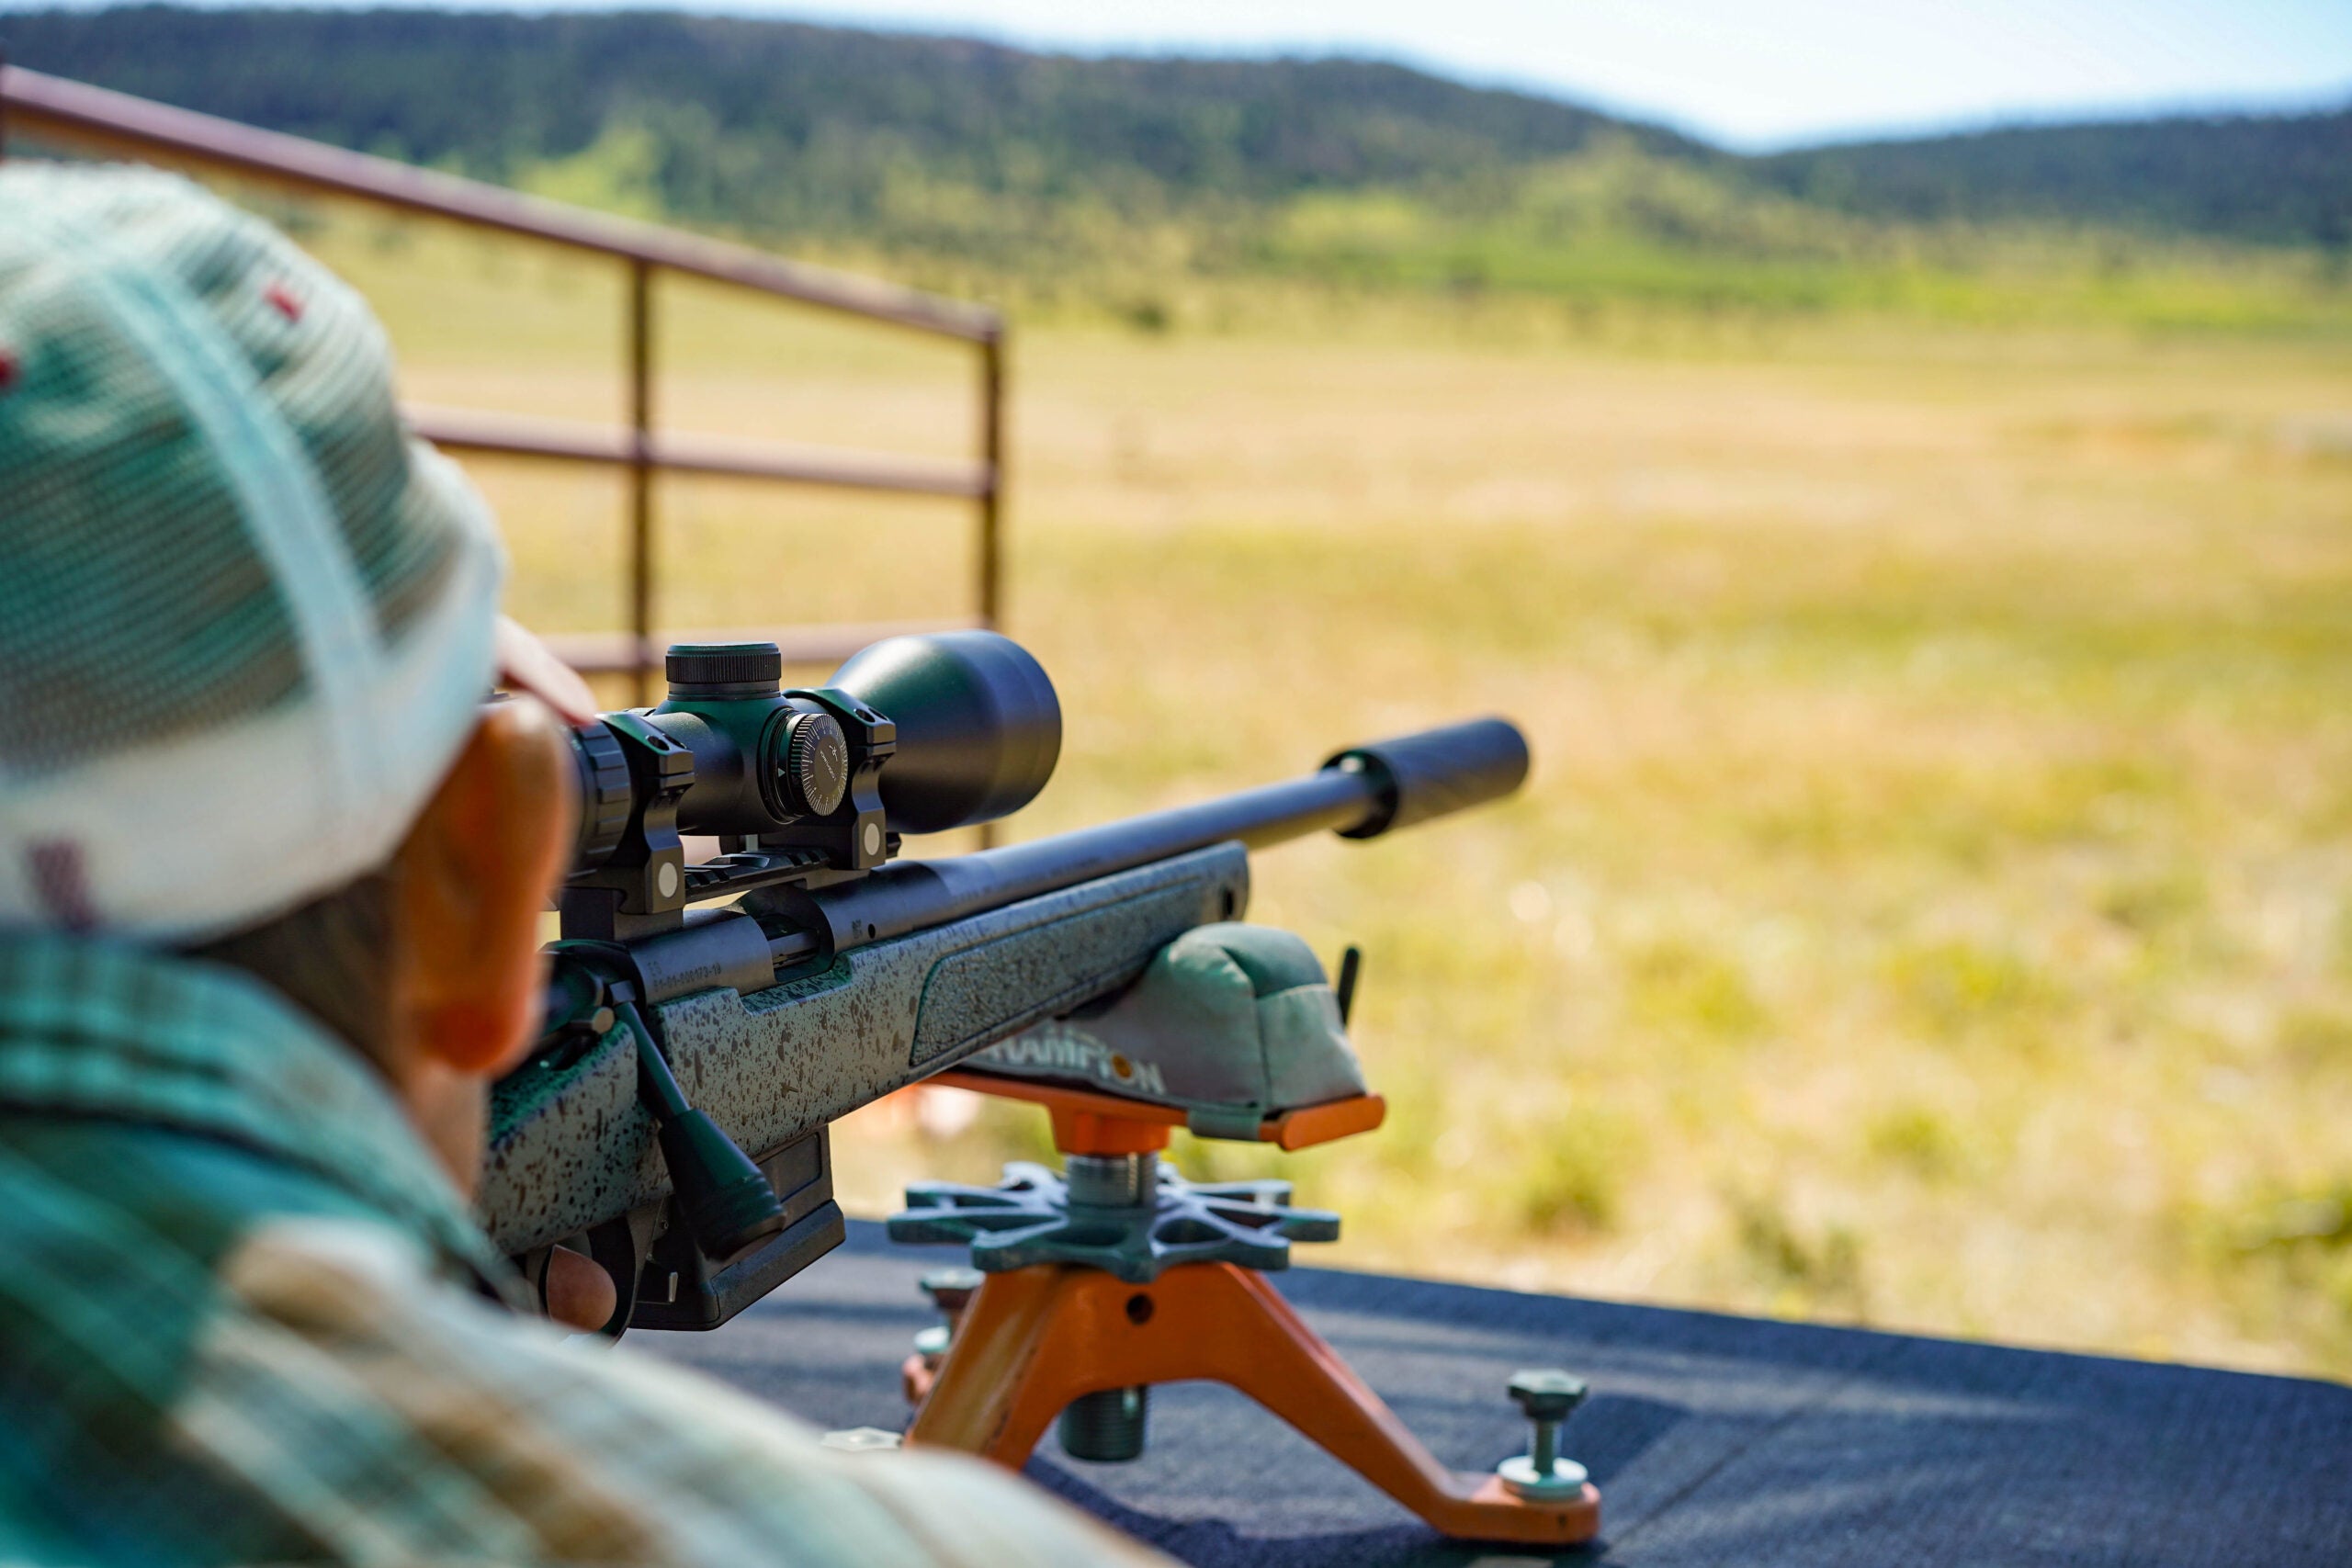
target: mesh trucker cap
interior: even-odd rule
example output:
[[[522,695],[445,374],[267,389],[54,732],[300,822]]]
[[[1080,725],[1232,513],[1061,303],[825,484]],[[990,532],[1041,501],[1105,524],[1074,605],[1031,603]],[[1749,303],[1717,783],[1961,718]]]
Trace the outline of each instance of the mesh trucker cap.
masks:
[[[395,410],[387,342],[359,297],[272,230],[178,178],[152,170],[0,165],[0,925],[94,928],[145,940],[181,941],[232,931],[334,889],[388,859],[470,730],[492,677],[503,557],[487,507],[451,463],[405,434]]]

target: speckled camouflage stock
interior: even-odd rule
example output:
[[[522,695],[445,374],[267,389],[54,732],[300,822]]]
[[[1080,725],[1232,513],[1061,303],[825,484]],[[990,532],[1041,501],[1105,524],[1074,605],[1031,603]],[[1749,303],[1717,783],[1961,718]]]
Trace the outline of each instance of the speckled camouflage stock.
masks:
[[[682,1088],[743,1147],[760,1156],[894,1089],[920,1080],[1039,1021],[1066,1012],[1135,980],[1162,948],[1186,931],[1238,911],[1246,904],[1249,870],[1241,847],[1223,844],[844,953],[828,970],[744,996],[726,987],[698,991],[658,1008],[664,1047]],[[620,1031],[564,1069],[518,1074],[498,1086],[479,1212],[499,1247],[516,1255],[668,1195],[668,1179],[649,1119],[637,1102],[633,1049]]]

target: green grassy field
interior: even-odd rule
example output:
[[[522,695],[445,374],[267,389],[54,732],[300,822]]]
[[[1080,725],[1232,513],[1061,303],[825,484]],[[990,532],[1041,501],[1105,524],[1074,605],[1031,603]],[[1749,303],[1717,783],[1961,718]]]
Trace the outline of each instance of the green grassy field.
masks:
[[[1504,300],[1398,303],[1306,295],[1209,329],[1143,334],[1069,323],[1023,333],[1014,353],[1011,626],[1054,671],[1069,725],[1059,777],[1015,830],[1032,834],[1297,772],[1340,742],[1484,711],[1518,717],[1538,757],[1532,787],[1510,807],[1373,846],[1304,842],[1261,857],[1253,916],[1368,952],[1358,1043],[1393,1113],[1379,1134],[1295,1157],[1197,1144],[1180,1152],[1196,1173],[1283,1168],[1348,1222],[1330,1260],[1504,1283],[2335,1375],[2352,1373],[2352,359],[2335,333],[2225,334],[1635,312],[1580,320]],[[956,510],[682,481],[663,492],[664,618],[681,625],[936,615],[962,606],[967,529]],[[352,231],[326,246],[391,317],[414,397],[598,418],[616,410],[617,289],[598,268]],[[663,300],[676,364],[661,405],[681,426],[934,450],[965,448],[969,372],[953,354],[681,291]],[[514,545],[518,612],[554,629],[617,624],[617,491],[603,478],[481,464]],[[1040,1137],[1032,1113],[998,1106],[944,1137],[893,1106],[839,1130],[841,1179],[854,1208],[879,1213],[912,1175],[980,1176]]]

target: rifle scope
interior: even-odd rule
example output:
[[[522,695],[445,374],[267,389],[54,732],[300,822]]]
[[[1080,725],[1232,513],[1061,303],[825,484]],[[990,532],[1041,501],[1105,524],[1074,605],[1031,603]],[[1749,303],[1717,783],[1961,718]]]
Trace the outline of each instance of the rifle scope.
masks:
[[[990,632],[962,631],[888,638],[854,654],[822,688],[783,689],[781,651],[775,643],[673,646],[666,656],[667,697],[655,707],[612,714],[572,733],[582,807],[572,882],[639,869],[652,880],[646,891],[667,904],[680,872],[659,877],[661,850],[679,834],[717,835],[728,849],[797,854],[809,863],[854,873],[880,864],[895,848],[895,834],[938,831],[995,820],[1030,802],[1052,775],[1062,731],[1057,697],[1042,666],[1014,642]]]

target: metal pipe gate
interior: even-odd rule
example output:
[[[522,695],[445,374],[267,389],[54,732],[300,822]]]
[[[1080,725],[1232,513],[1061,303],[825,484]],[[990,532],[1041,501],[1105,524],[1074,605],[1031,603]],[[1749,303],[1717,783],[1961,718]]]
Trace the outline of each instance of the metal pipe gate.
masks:
[[[548,639],[583,671],[630,674],[639,703],[650,699],[652,674],[669,640],[703,640],[713,635],[655,630],[654,474],[667,470],[860,491],[932,495],[973,502],[978,540],[974,625],[992,628],[1001,619],[1004,367],[1002,315],[986,307],[782,258],[759,250],[615,217],[29,71],[0,64],[0,157],[15,128],[71,146],[143,159],[157,156],[610,256],[628,268],[626,355],[628,423],[623,429],[469,411],[412,407],[405,412],[416,434],[450,451],[618,467],[628,470],[628,631]],[[978,457],[963,460],[924,459],[853,449],[712,440],[655,430],[655,274],[662,269],[971,345],[978,361]],[[771,631],[793,663],[832,663],[889,628],[832,625]]]

